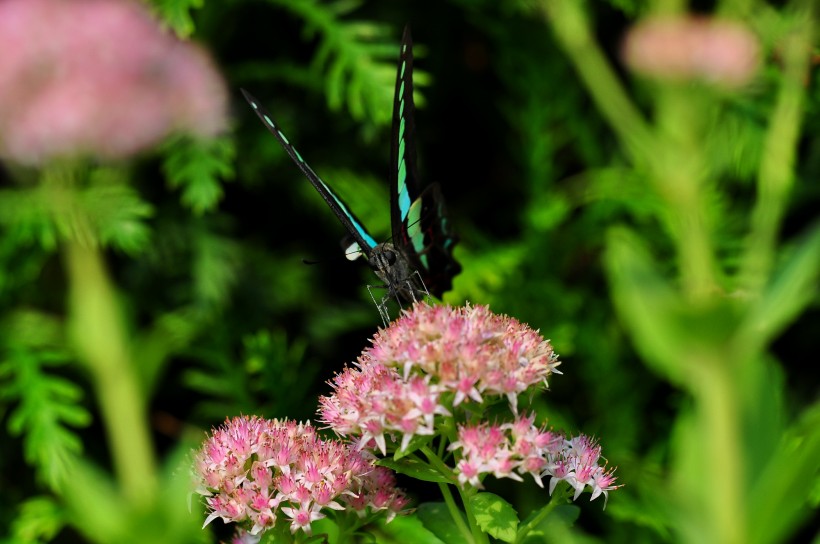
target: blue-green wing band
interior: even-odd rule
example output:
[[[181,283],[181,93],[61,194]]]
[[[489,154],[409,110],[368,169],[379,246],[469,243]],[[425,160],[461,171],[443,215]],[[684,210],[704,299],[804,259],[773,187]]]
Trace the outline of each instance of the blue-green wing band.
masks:
[[[391,141],[391,170],[389,178],[391,194],[391,222],[394,241],[406,246],[410,244],[406,227],[412,204],[419,196],[421,191],[415,163],[416,156],[413,90],[413,63],[412,40],[409,27],[405,27],[402,39],[394,99],[392,136]]]
[[[275,122],[261,104],[249,93],[243,89],[240,89],[243,95],[263,123],[276,138],[288,154],[333,211],[365,254],[369,257],[371,249],[377,245],[376,241],[368,233],[362,224],[349,209],[336,193],[326,184],[320,178],[304,160],[279,129]]]
[[[405,27],[402,39],[394,99],[390,181],[391,195],[391,219],[393,240],[411,260],[411,266],[420,273],[429,292],[438,297],[451,288],[453,277],[462,269],[453,257],[452,251],[457,239],[450,229],[442,196],[438,184],[433,184],[422,190],[415,162],[416,157],[413,88],[413,63],[412,40],[409,27]]]

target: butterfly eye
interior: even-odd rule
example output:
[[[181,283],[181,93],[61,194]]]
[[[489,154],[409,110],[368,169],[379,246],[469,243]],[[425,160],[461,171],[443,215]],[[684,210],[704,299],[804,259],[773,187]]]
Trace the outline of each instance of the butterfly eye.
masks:
[[[395,264],[397,259],[396,254],[392,251],[387,251],[386,253],[385,251],[385,256],[387,263],[391,266]]]

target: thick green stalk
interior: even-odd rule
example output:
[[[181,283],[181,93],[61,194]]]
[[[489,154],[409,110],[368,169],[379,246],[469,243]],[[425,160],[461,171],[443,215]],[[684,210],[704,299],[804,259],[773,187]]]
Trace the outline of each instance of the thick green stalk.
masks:
[[[746,487],[744,481],[744,462],[746,458],[742,449],[740,412],[735,368],[715,352],[702,355],[691,354],[690,376],[693,394],[696,400],[697,427],[703,434],[699,456],[704,464],[704,469],[708,474],[708,492],[697,495],[707,503],[702,505],[702,511],[706,517],[711,534],[698,537],[698,542],[711,542],[727,544],[742,544],[748,541],[745,499]]]
[[[794,181],[794,168],[808,78],[808,72],[812,50],[812,18],[805,15],[785,42],[782,50],[783,68],[780,87],[767,134],[757,181],[758,194],[751,220],[751,231],[747,241],[741,277],[743,288],[754,296],[758,295],[767,279],[774,261],[778,233]]]
[[[704,156],[701,122],[703,103],[699,98],[699,93],[673,85],[659,89],[657,95],[658,135],[655,154],[647,159],[651,166],[649,179],[666,204],[668,228],[676,247],[683,291],[688,300],[696,303],[710,297],[716,292],[714,255],[706,194],[706,183],[705,174],[708,170]]]
[[[94,236],[81,208],[74,206],[72,188],[52,184],[55,209],[69,212],[60,219],[72,223],[71,231],[77,233],[64,243],[64,257],[69,287],[69,312],[70,334],[81,360],[86,364],[94,383],[113,458],[113,464],[124,494],[128,500],[138,504],[150,502],[156,491],[155,462],[145,415],[146,409],[132,360],[125,329],[114,289],[97,246],[87,238]]]
[[[473,540],[476,544],[489,544],[489,538],[487,534],[482,531],[477,522],[471,505],[470,498],[478,492],[472,489],[464,489],[460,487],[457,487],[464,507],[468,522],[472,532]]]
[[[471,543],[475,542],[470,529],[464,522],[461,511],[456,503],[449,486],[449,484],[439,483],[438,485],[443,498],[453,521],[466,541]]]
[[[452,519],[460,532],[468,542],[475,542],[471,529],[464,522],[461,511],[457,505],[450,489],[450,484],[440,483],[438,485]],[[442,474],[446,474],[452,476],[452,470],[442,461],[441,457],[430,449],[429,446],[423,446],[420,450],[425,456],[428,462]]]
[[[592,36],[582,3],[577,0],[543,0],[541,6],[557,40],[570,59],[599,110],[622,142],[626,151],[636,163],[642,163],[647,156],[652,156],[653,137],[650,129],[639,110],[635,107],[600,48]]]
[[[529,520],[527,524],[520,526],[515,538],[515,542],[523,542],[529,533],[546,519],[554,510],[558,506],[568,502],[574,490],[570,486],[563,482],[559,483],[549,501],[536,515]]]

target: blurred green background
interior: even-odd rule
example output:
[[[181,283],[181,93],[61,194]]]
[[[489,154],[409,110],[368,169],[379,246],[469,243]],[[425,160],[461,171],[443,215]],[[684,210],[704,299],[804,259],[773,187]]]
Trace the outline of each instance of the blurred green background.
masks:
[[[412,25],[416,56],[417,142],[422,179],[440,183],[461,241],[455,252],[463,267],[446,302],[484,304],[538,328],[560,355],[563,373],[534,407],[557,428],[597,436],[624,487],[611,493],[606,510],[581,496],[581,514],[573,525],[558,523],[539,542],[818,542],[817,506],[820,499],[820,416],[818,367],[820,235],[820,88],[816,2],[598,0],[370,2],[154,0],[148,4],[172,30],[205,46],[215,58],[231,90],[232,130],[210,142],[177,138],[125,165],[88,165],[86,175],[128,186],[127,199],[89,201],[89,210],[100,210],[100,245],[85,248],[34,193],[45,185],[42,172],[6,163],[0,166],[0,533],[5,542],[213,542],[229,533],[219,528],[200,531],[201,514],[187,512],[185,454],[228,415],[310,418],[333,372],[355,359],[381,322],[364,286],[376,279],[365,265],[340,258],[342,227],[238,93],[243,86],[261,100],[315,171],[339,192],[378,240],[389,237],[388,174],[390,121],[398,45],[404,23]],[[652,13],[680,17],[689,12],[735,20],[760,42],[759,69],[746,85],[731,88],[693,77],[666,81],[630,73],[621,54],[624,35]],[[548,498],[539,487],[493,483],[525,515]],[[436,497],[413,487],[420,501]]]

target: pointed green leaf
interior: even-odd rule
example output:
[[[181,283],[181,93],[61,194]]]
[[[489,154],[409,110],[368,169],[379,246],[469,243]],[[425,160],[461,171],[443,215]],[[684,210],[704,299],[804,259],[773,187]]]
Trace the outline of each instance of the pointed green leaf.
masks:
[[[757,345],[765,345],[796,317],[815,297],[817,293],[818,277],[820,273],[820,224],[817,224],[790,254],[760,298],[752,307],[741,331],[741,341]]]
[[[180,137],[170,140],[164,147],[165,156],[162,167],[171,188],[181,188],[182,192],[181,200],[184,205],[199,215],[216,208],[223,195],[222,180],[231,180],[234,175],[233,161],[236,153],[234,141],[226,135],[207,140]]]
[[[654,363],[656,369],[671,377],[680,371],[676,364],[681,354],[676,335],[675,327],[670,318],[681,311],[681,303],[675,292],[653,266],[646,249],[633,233],[621,227],[609,232],[606,257],[607,270],[615,301],[620,314],[630,329],[633,340],[649,362]]]
[[[393,544],[400,542],[403,544],[445,544],[441,540],[431,533],[422,523],[417,515],[409,515],[405,516],[399,516],[388,523],[378,520],[379,531],[373,533],[378,544]]]
[[[44,496],[36,496],[27,500],[18,506],[18,514],[11,526],[12,542],[43,542],[52,541],[64,526],[66,522],[64,509],[56,503],[53,498]]]
[[[767,466],[763,467],[757,480],[750,493],[749,510],[750,529],[748,533],[754,543],[776,542],[787,541],[789,534],[798,527],[799,520],[804,519],[812,513],[808,507],[813,489],[811,483],[820,480],[820,403],[816,403],[805,411],[798,421],[784,436]]]
[[[447,477],[443,475],[431,466],[416,459],[405,458],[399,461],[385,458],[377,461],[378,465],[387,467],[399,473],[404,474],[419,480],[437,483],[453,483]]]
[[[517,513],[510,503],[493,493],[482,492],[470,497],[470,504],[474,512],[476,522],[481,529],[495,538],[507,542],[514,542],[519,523]]]
[[[559,542],[563,544],[588,543],[588,538],[582,533],[572,528],[580,516],[581,508],[573,504],[563,504],[558,506],[544,519],[539,523],[521,540],[521,544],[541,544],[545,542]],[[531,519],[540,514],[540,508],[531,513],[522,523],[522,527],[527,526]]]
[[[410,441],[405,449],[395,451],[393,459],[398,461],[417,451],[420,448],[426,445],[433,439],[433,435],[417,435]]]
[[[648,364],[671,381],[686,386],[691,386],[693,363],[709,364],[705,358],[693,357],[693,354],[715,353],[726,348],[727,341],[736,334],[740,314],[735,300],[715,297],[704,303],[691,303],[661,274],[640,238],[625,228],[616,228],[609,233],[606,260],[609,279],[618,311],[630,331],[633,341]]]
[[[187,38],[194,32],[195,26],[190,11],[203,7],[203,0],[153,0],[154,9],[158,12],[160,16],[180,37]]]

